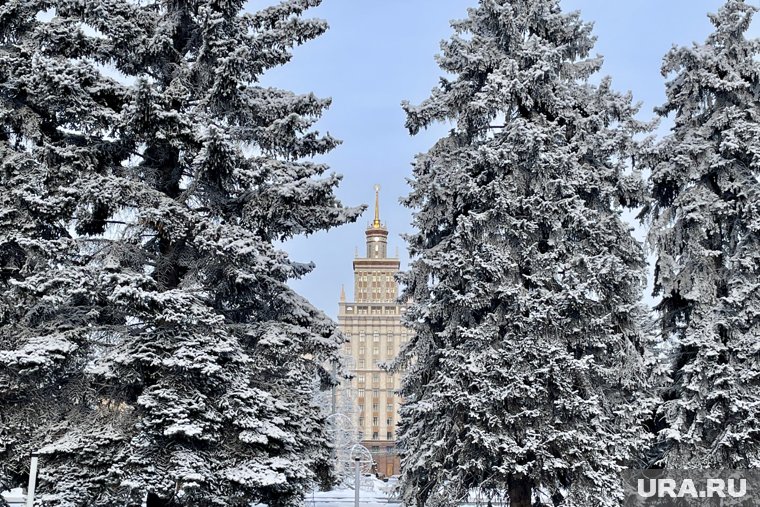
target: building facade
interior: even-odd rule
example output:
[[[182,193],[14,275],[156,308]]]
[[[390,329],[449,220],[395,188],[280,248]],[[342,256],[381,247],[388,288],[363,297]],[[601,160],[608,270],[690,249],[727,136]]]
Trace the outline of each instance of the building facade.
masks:
[[[388,229],[380,222],[379,203],[379,187],[375,186],[375,218],[365,232],[366,240],[366,256],[362,257],[357,254],[353,262],[354,279],[353,302],[346,299],[345,289],[341,289],[338,317],[339,326],[348,339],[345,352],[351,358],[353,379],[351,387],[356,399],[355,425],[359,430],[362,444],[370,450],[377,465],[377,472],[388,477],[399,473],[399,459],[396,450],[396,433],[400,400],[396,392],[400,388],[399,375],[387,373],[379,366],[396,358],[402,345],[408,341],[409,331],[401,325],[400,318],[406,306],[397,302],[398,290],[395,276],[400,266],[399,257],[388,257]]]

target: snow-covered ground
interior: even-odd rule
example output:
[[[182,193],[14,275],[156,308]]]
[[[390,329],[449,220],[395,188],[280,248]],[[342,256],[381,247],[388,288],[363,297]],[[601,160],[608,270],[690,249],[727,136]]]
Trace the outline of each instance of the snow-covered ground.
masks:
[[[354,490],[350,489],[337,489],[329,492],[314,492],[305,499],[305,507],[351,507],[355,506]],[[360,503],[361,507],[376,507],[392,505],[400,505],[400,502],[390,499],[386,494],[379,492],[372,492],[360,491]]]
[[[23,493],[21,488],[17,488],[10,491],[7,491],[0,493],[7,503],[12,507],[20,506],[24,505],[25,501],[25,496]]]
[[[370,477],[364,477],[364,483],[360,490],[360,503],[361,507],[375,507],[393,505],[400,506],[400,502],[395,498],[393,492],[395,485],[394,479],[386,482]],[[323,492],[314,492],[307,496],[305,503],[305,507],[353,507],[355,504],[355,493],[354,489],[344,487],[340,487],[331,491]]]
[[[400,502],[393,499],[392,491],[395,485],[395,481],[384,482],[370,477],[365,477],[365,483],[360,490],[360,507],[376,507],[394,505],[399,506]],[[308,495],[305,501],[305,507],[353,507],[355,503],[355,490],[348,488],[338,488],[327,492],[314,492]],[[23,506],[25,502],[25,496],[20,488],[2,494],[12,507]]]
[[[360,491],[360,507],[374,507],[401,506],[400,502],[393,493],[394,481],[385,482],[375,479],[371,479],[371,485],[364,486]],[[324,492],[314,491],[305,498],[304,507],[355,507],[355,493],[353,489],[347,488],[338,488],[332,491]],[[11,507],[23,507],[25,503],[25,496],[20,488],[2,494]],[[481,507],[487,503],[479,502],[471,497],[470,502],[461,504],[460,507]],[[494,503],[496,507],[502,504]],[[258,505],[254,507],[266,507]]]

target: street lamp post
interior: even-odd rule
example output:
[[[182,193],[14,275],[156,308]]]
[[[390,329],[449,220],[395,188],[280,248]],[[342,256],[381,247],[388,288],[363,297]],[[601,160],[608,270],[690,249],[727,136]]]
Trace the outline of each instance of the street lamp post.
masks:
[[[38,454],[34,452],[31,456],[31,461],[29,479],[27,491],[26,507],[33,507],[34,503],[35,490],[36,486],[36,481],[38,465]]]
[[[355,481],[354,485],[355,497],[355,507],[360,507],[360,493],[361,475],[360,458],[356,456],[355,461]]]

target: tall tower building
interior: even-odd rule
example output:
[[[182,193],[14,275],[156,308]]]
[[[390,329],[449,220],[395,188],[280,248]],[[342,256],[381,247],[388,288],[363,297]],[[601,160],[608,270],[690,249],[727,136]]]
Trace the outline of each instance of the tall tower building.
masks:
[[[399,470],[399,460],[395,446],[400,398],[395,393],[400,387],[398,375],[387,374],[378,364],[393,360],[397,355],[401,346],[408,340],[409,331],[401,325],[400,317],[405,310],[405,305],[397,303],[398,291],[395,275],[399,271],[400,261],[398,257],[388,257],[388,229],[380,220],[379,197],[379,186],[375,186],[375,199],[374,220],[365,231],[366,243],[366,256],[361,257],[357,254],[353,262],[354,280],[353,302],[346,299],[345,289],[341,289],[338,318],[339,327],[348,338],[349,342],[345,344],[347,354],[353,359],[352,386],[358,408],[354,421],[361,433],[362,442],[371,452],[377,464],[378,472],[387,476],[397,474]]]

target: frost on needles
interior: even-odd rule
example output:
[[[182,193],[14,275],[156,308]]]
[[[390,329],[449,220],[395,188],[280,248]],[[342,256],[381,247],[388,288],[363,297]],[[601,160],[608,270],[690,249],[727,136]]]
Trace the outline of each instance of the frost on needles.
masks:
[[[44,506],[168,505],[297,505],[305,489],[329,478],[328,448],[319,411],[312,402],[312,384],[322,361],[336,359],[341,340],[332,322],[286,286],[287,280],[307,273],[311,266],[292,262],[273,242],[353,221],[361,210],[343,207],[332,194],[340,178],[307,158],[331,150],[338,141],[311,128],[330,101],[257,85],[263,71],[288,62],[291,48],[325,32],[325,23],[300,16],[320,0],[288,0],[253,14],[242,12],[244,0],[200,0],[141,2],[125,0],[7,0],[0,5],[0,379],[0,491],[24,481],[30,452],[41,452],[39,499]]]
[[[709,16],[715,28],[704,44],[673,48],[664,59],[662,72],[668,78],[666,103],[657,110],[663,116],[673,113],[674,127],[651,155],[653,204],[644,212],[652,220],[650,239],[657,256],[655,290],[662,298],[660,305],[662,338],[671,343],[674,350],[670,386],[665,390],[660,411],[659,465],[676,468],[760,468],[760,375],[758,319],[760,314],[760,188],[758,177],[760,169],[760,40],[744,38],[756,8],[740,0],[728,0],[718,13]]]
[[[639,147],[633,138],[650,128],[632,118],[637,110],[630,97],[613,91],[607,78],[594,86],[589,79],[601,68],[601,58],[589,56],[594,44],[590,26],[574,14],[561,13],[558,0],[483,0],[461,21],[453,23],[455,35],[443,44],[438,63],[447,76],[418,107],[405,103],[408,129],[414,134],[436,122],[454,122],[450,133],[416,159],[407,206],[413,209],[416,232],[409,236],[412,269],[405,275],[406,296],[413,300],[405,321],[416,333],[395,366],[410,368],[401,390],[407,401],[401,410],[402,490],[407,506],[455,506],[473,492],[493,501],[508,494],[511,507],[541,504],[585,507],[619,505],[621,491],[619,469],[632,464],[645,439],[640,391],[647,385],[640,300],[645,280],[644,252],[621,217],[621,210],[642,203],[642,182],[631,162]]]

